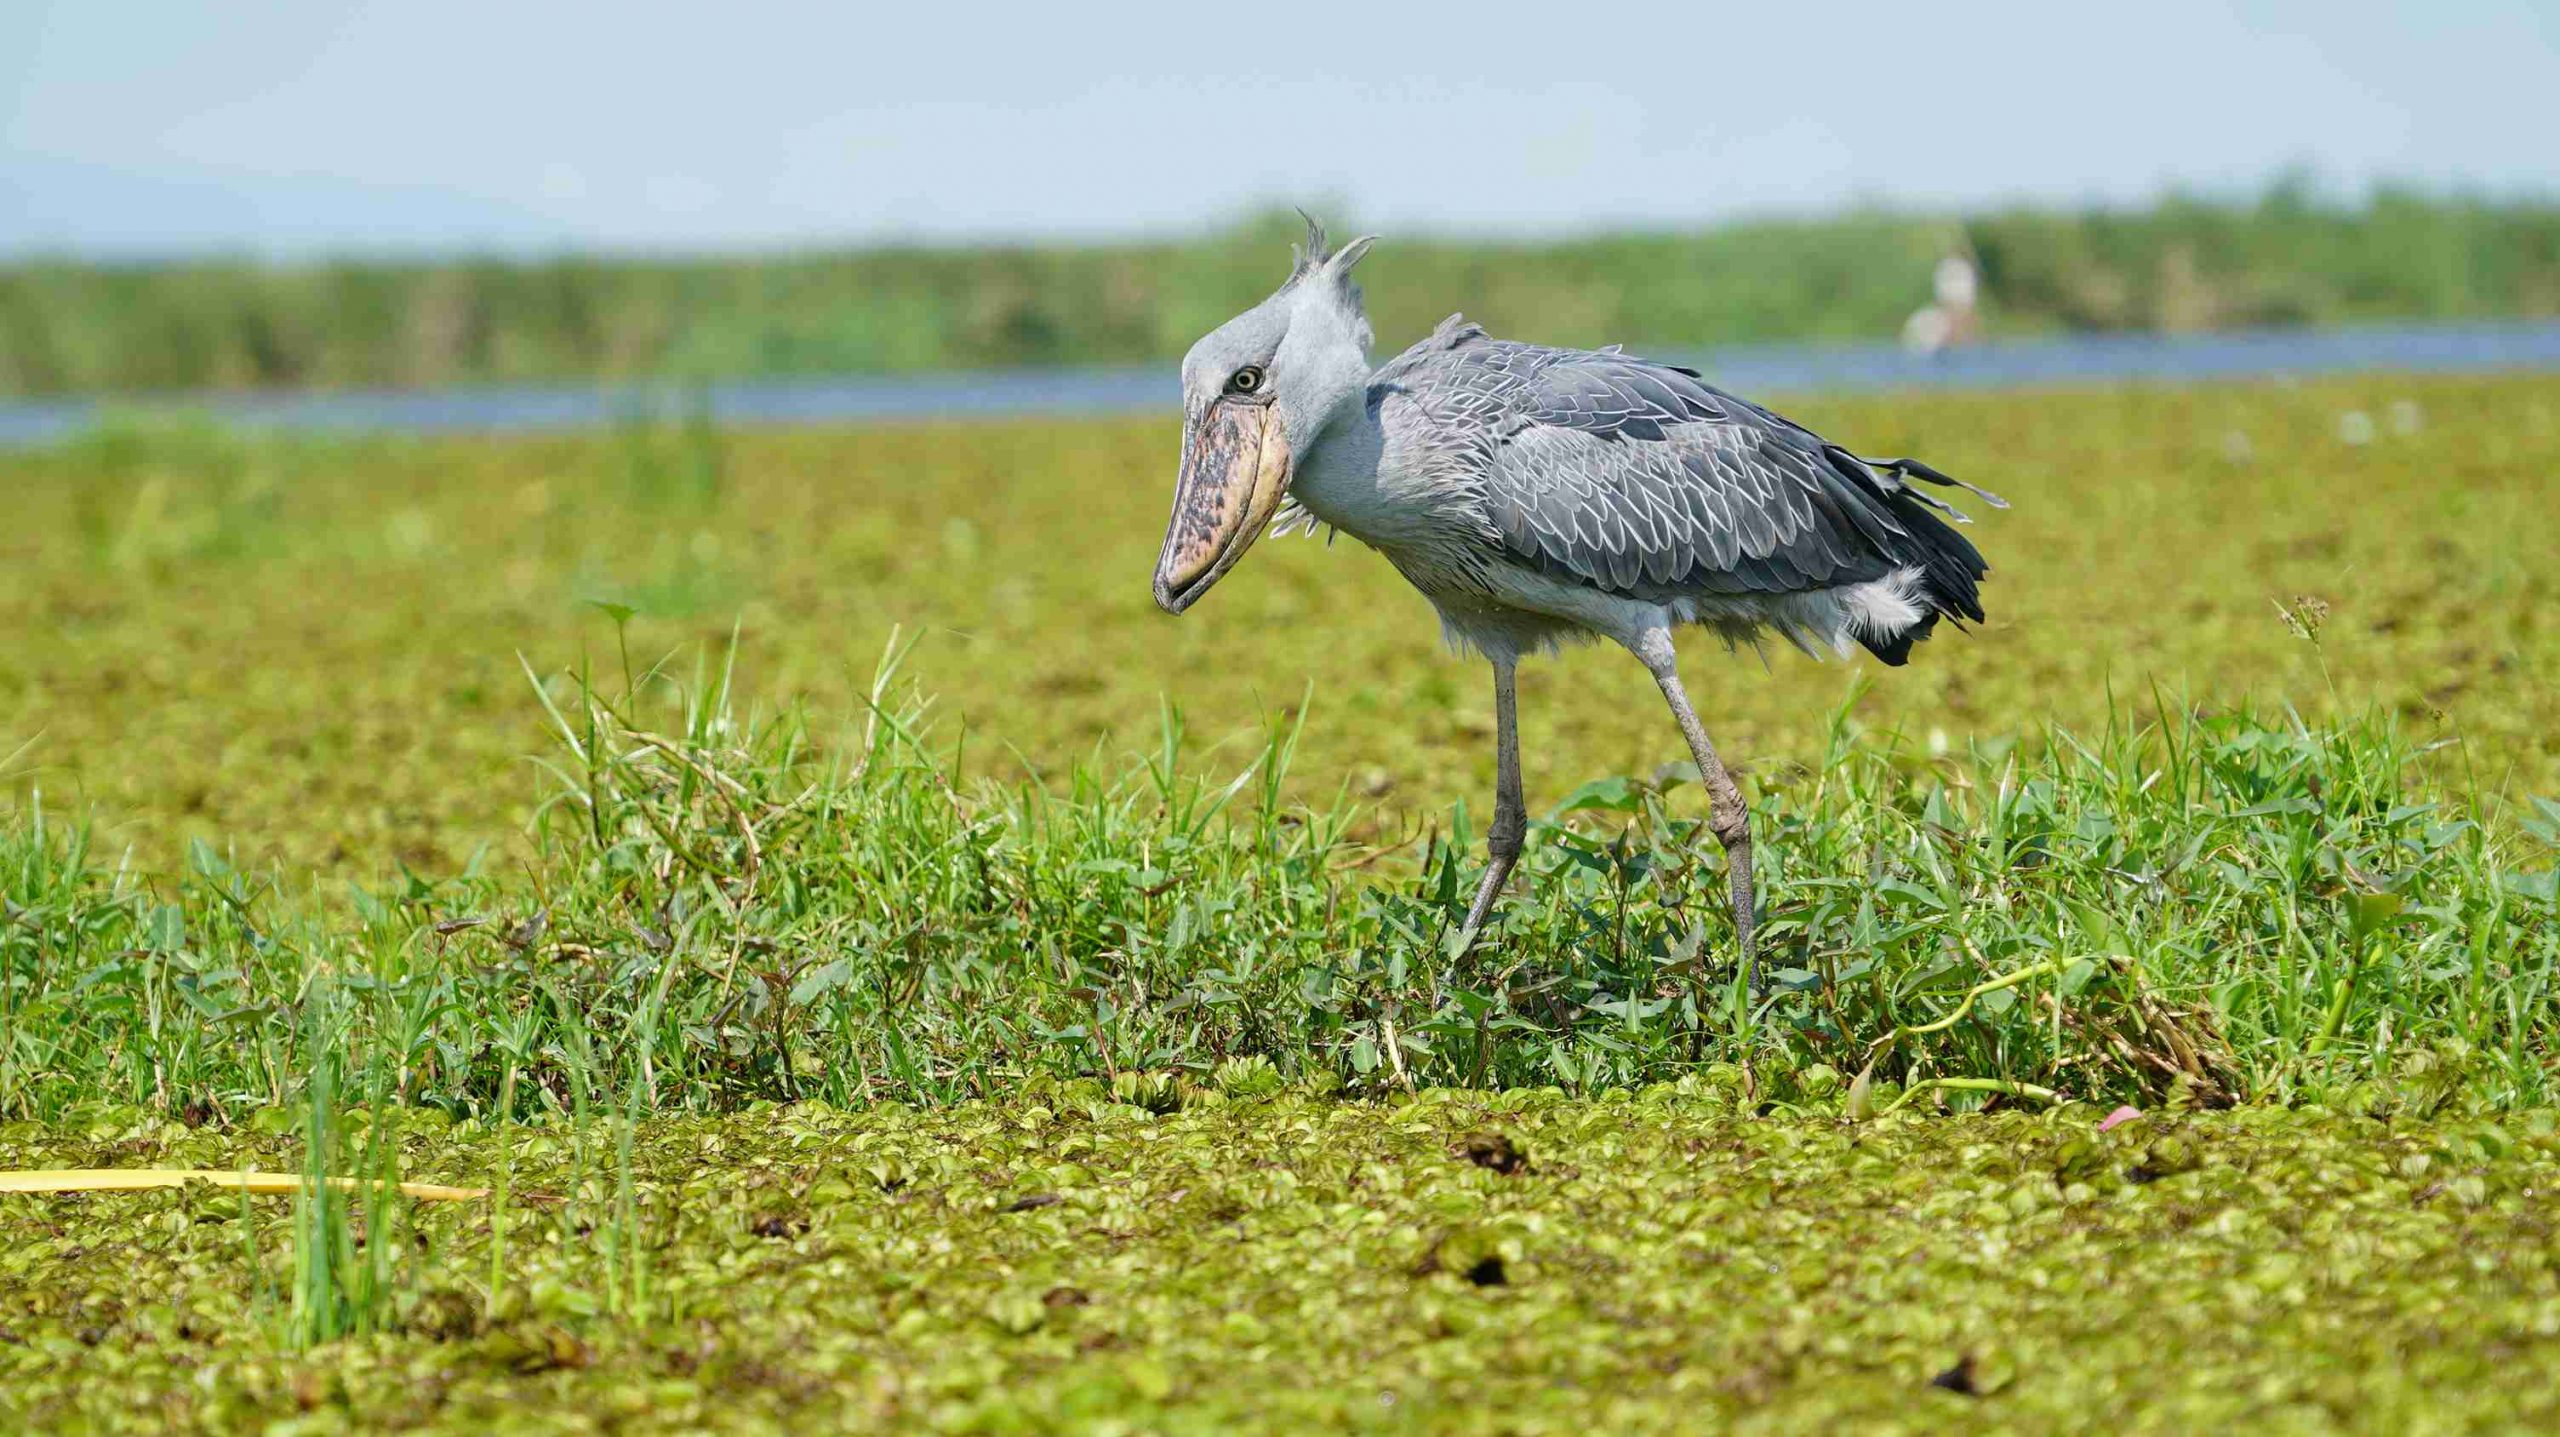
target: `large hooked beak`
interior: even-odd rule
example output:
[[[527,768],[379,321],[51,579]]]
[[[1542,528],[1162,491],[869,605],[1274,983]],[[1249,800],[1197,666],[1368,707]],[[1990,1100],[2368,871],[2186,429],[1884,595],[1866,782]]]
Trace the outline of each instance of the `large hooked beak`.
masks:
[[[1187,427],[1171,519],[1153,579],[1155,600],[1167,613],[1181,614],[1233,566],[1259,536],[1281,504],[1290,478],[1291,453],[1274,404],[1223,396],[1206,407]]]

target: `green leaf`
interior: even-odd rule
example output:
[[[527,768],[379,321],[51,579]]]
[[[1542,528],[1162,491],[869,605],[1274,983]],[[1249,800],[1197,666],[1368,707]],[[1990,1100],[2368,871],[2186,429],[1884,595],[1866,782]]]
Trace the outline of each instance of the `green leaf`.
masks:
[[[2405,901],[2399,893],[2381,893],[2354,893],[2349,895],[2348,902],[2353,936],[2360,941],[2382,928],[2401,913]]]
[[[1619,776],[1587,782],[1570,794],[1556,809],[1559,814],[1590,810],[1633,812],[1642,805],[1642,791],[1630,778]]]
[[[855,976],[851,960],[839,958],[805,974],[796,982],[791,991],[791,999],[796,1004],[804,1004],[824,994],[847,986]]]
[[[2536,814],[2523,819],[2523,826],[2527,831],[2547,844],[2560,848],[2560,801],[2534,795],[2529,801]]]

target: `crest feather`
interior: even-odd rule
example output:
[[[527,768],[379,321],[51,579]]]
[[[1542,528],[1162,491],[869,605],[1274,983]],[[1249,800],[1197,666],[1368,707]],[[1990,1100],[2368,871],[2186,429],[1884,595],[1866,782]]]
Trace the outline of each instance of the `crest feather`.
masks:
[[[1303,244],[1292,246],[1293,266],[1289,276],[1280,289],[1285,292],[1305,282],[1322,284],[1321,292],[1331,297],[1355,332],[1359,343],[1365,351],[1373,339],[1365,314],[1362,293],[1351,277],[1351,271],[1369,249],[1376,236],[1364,234],[1338,249],[1331,247],[1324,225],[1300,208],[1297,212],[1306,225]]]
[[[1297,212],[1305,225],[1304,245],[1292,245],[1293,265],[1289,280],[1294,282],[1318,271],[1333,258],[1324,225],[1301,208]]]
[[[1293,283],[1330,270],[1337,281],[1348,285],[1350,270],[1359,263],[1375,240],[1376,235],[1361,235],[1338,249],[1331,247],[1324,225],[1302,209],[1298,213],[1306,226],[1303,244],[1292,244],[1293,265],[1287,282]]]

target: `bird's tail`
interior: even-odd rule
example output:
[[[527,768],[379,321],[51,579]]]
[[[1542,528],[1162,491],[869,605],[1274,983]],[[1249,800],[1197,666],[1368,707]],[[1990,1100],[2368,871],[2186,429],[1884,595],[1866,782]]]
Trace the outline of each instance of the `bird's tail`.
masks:
[[[1942,616],[1959,622],[1980,622],[1985,616],[1978,589],[1990,570],[1980,553],[1941,513],[1962,525],[1971,519],[1943,501],[1910,487],[1910,478],[1967,490],[1995,508],[2007,508],[2006,500],[1949,476],[1918,460],[1897,459],[1855,459],[1882,480],[1888,506],[1907,537],[1898,558],[1919,571],[1918,598],[1923,606],[1920,621],[1888,637],[1862,637],[1860,642],[1885,664],[1897,666],[1907,663],[1911,646],[1927,637]]]

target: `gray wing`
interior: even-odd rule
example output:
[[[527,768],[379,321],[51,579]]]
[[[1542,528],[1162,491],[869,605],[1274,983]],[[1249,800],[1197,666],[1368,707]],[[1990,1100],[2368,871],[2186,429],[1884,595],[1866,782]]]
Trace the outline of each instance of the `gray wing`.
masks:
[[[1504,546],[1521,559],[1614,592],[1657,598],[1672,592],[1783,593],[1865,581],[1929,557],[1909,528],[1911,495],[1888,460],[1883,471],[1769,411],[1706,384],[1694,372],[1609,351],[1566,350],[1488,339],[1473,327],[1452,324],[1379,374],[1378,383],[1419,415],[1450,462],[1481,486],[1485,518]]]

